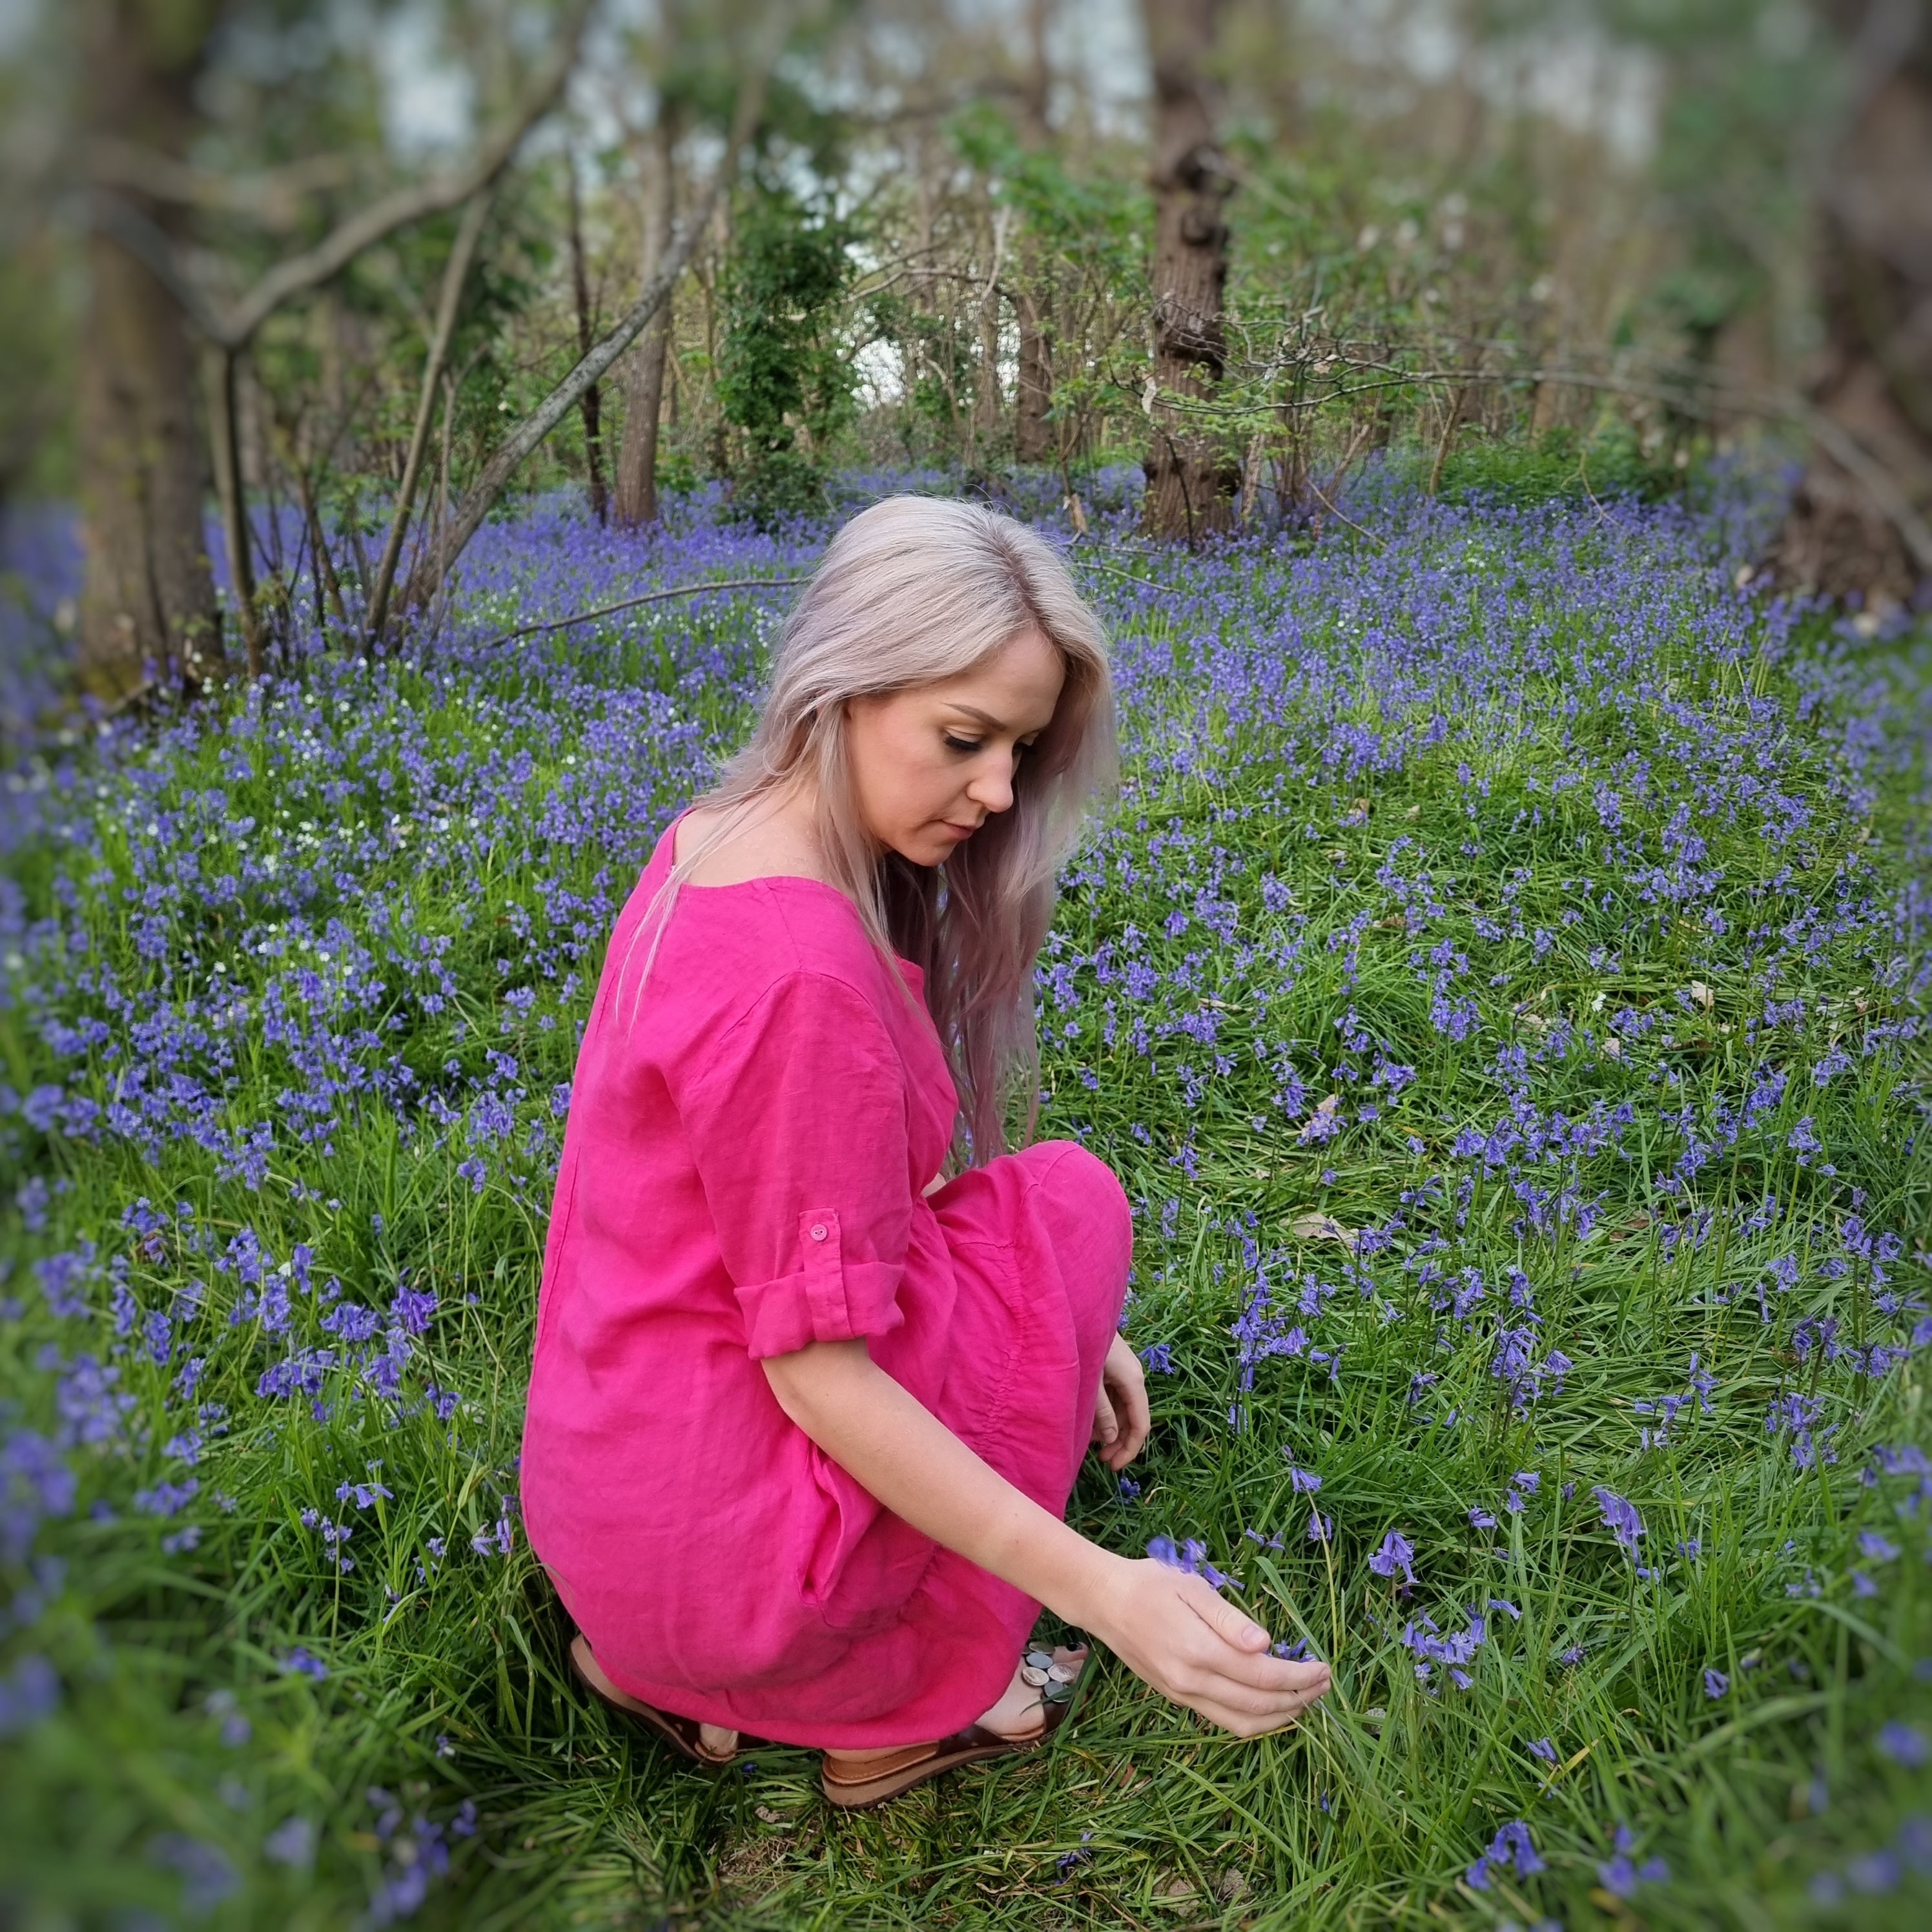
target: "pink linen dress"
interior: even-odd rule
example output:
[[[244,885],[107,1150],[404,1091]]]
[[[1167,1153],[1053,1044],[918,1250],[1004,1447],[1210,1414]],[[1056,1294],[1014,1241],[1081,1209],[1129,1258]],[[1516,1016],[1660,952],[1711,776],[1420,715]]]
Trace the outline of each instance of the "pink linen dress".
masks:
[[[966,1172],[923,1198],[950,1144],[958,1096],[913,962],[886,963],[837,889],[801,876],[682,889],[640,1001],[644,910],[670,866],[675,824],[663,835],[617,922],[579,1056],[547,1242],[520,1475],[526,1532],[569,1614],[616,1685],[662,1709],[781,1742],[849,1750],[922,1742],[970,1723],[1004,1691],[1040,1606],[886,1510],[782,1412],[759,1363],[814,1341],[866,1337],[871,1357],[1006,1479],[1056,1515],[1063,1512],[1090,1435],[1095,1393],[1125,1296],[1132,1240],[1126,1196],[1108,1167],[1072,1142],[1043,1142]]]

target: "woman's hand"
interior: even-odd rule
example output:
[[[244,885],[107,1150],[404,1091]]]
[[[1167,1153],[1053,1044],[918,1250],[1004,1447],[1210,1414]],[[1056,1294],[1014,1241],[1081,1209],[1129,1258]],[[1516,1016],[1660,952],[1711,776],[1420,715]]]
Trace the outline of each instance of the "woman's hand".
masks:
[[[1292,1662],[1270,1654],[1268,1633],[1234,1604],[1222,1598],[1203,1577],[1149,1560],[1119,1562],[1105,1609],[1089,1625],[1138,1676],[1163,1695],[1240,1737],[1254,1737],[1290,1725],[1330,1687],[1329,1667],[1319,1661]]]
[[[1111,1553],[1086,1540],[995,1472],[871,1359],[865,1340],[815,1343],[760,1363],[777,1402],[793,1422],[885,1506],[916,1528],[1106,1642],[1136,1672],[1163,1695],[1240,1736],[1253,1736],[1290,1723],[1329,1686],[1324,1664],[1292,1663],[1268,1654],[1268,1634],[1196,1575]],[[1107,1375],[1116,1375],[1115,1452],[1138,1449],[1148,1425],[1138,1361],[1118,1341],[1108,1357]],[[1120,1394],[1121,1384],[1130,1386],[1137,1403]]]
[[[1150,1429],[1150,1414],[1142,1364],[1125,1338],[1117,1333],[1109,1345],[1096,1400],[1093,1437],[1103,1462],[1116,1474],[1125,1468],[1143,1448]]]

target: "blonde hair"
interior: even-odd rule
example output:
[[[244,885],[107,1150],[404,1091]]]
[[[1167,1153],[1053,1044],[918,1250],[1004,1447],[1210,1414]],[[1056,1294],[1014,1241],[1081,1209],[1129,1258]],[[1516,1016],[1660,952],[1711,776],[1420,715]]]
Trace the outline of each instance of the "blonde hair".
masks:
[[[982,506],[941,499],[902,496],[874,504],[840,529],[781,629],[766,696],[750,740],[694,802],[720,814],[713,830],[668,876],[638,924],[655,926],[640,979],[638,1001],[682,884],[710,850],[732,836],[772,795],[801,780],[815,782],[815,830],[828,880],[854,902],[868,936],[889,962],[896,952],[922,968],[926,1004],[950,1063],[962,1110],[950,1167],[981,1164],[1006,1149],[1008,1108],[1017,1097],[1024,1114],[1021,1144],[1030,1140],[1037,1121],[1039,1068],[1031,974],[1053,915],[1058,873],[1078,844],[1090,807],[1111,795],[1118,778],[1114,698],[1105,633],[1058,554],[1034,531]],[[940,867],[919,866],[890,850],[880,856],[862,826],[853,795],[843,719],[845,701],[927,685],[968,672],[1030,626],[1044,634],[1064,658],[1065,677],[1052,721],[1018,763],[1010,808],[993,815]]]

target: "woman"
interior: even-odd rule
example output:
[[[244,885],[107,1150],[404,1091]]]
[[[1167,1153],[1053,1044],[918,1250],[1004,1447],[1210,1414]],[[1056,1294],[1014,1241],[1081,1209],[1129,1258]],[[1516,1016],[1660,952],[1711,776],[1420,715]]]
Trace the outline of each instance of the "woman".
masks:
[[[1106,1165],[1071,1142],[1003,1150],[1009,1102],[1037,1110],[1030,980],[1060,866],[1113,770],[1112,700],[1102,633],[1052,549],[1021,525],[971,505],[904,497],[876,505],[844,526],[784,626],[758,728],[716,786],[667,830],[619,920],[581,1047],[545,1256],[521,1472],[527,1532],[578,1630],[572,1657],[587,1683],[697,1758],[726,1762],[746,1736],[822,1748],[826,1796],[848,1807],[878,1803],[954,1764],[1036,1745],[1058,1723],[1085,1650],[1024,1651],[1040,1604],[1094,1634],[1162,1693],[1243,1736],[1279,1728],[1327,1688],[1324,1667],[1273,1657],[1266,1633],[1196,1576],[1101,1550],[1061,1520],[1088,1441],[1116,1472],[1137,1454],[1148,1428],[1140,1364],[1118,1334],[1131,1247],[1126,1200]]]

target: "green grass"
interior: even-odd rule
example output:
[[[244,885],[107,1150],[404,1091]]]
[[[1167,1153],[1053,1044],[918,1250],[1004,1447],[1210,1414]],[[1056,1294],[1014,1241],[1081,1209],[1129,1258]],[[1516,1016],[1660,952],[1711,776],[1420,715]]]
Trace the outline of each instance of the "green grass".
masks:
[[[1736,598],[1722,532],[1655,518],[1478,519],[1400,505],[1372,543],[1120,561],[1170,592],[1094,581],[1120,646],[1130,784],[1113,819],[1071,871],[1043,967],[1044,1134],[1076,1134],[1114,1164],[1138,1207],[1130,1339],[1171,1348],[1136,1498],[1090,1465],[1072,1519],[1112,1548],[1198,1537],[1257,1616],[1332,1663],[1334,1692],[1300,1732],[1245,1744],[1212,1732],[1103,1658],[1071,1726],[1042,1757],[957,1774],[862,1817],[822,1804],[812,1753],[775,1749],[723,1775],[691,1770],[585,1700],[562,1665],[562,1622],[526,1547],[482,1553],[512,1492],[558,1115],[614,906],[707,750],[741,730],[761,658],[751,604],[429,668],[318,666],[275,695],[113,753],[20,768],[67,801],[16,854],[0,1079],[109,1102],[144,1057],[202,1070],[223,1132],[274,1127],[258,1184],[178,1130],[84,1135],[0,1118],[0,1199],[44,1181],[48,1199],[1,1222],[20,1316],[0,1329],[8,1427],[56,1428],[56,1366],[92,1354],[131,1406],[70,1430],[78,1494],[34,1545],[66,1565],[4,1653],[52,1661],[58,1708],[0,1747],[0,1880],[22,1924],[350,1925],[441,1832],[453,1856],[412,1911],[424,1925],[1153,1927],[1917,1924],[1925,1882],[1820,1903],[1810,1883],[1892,1841],[1928,1786],[1875,1746],[1888,1720],[1932,1734],[1932,1582],[1912,1476],[1862,1478],[1873,1446],[1927,1444],[1923,1352],[1870,1374],[1797,1346],[1798,1318],[1836,1318],[1840,1343],[1905,1342],[1928,1288],[1924,1012],[1924,638],[1881,646]],[[226,1258],[241,1232],[377,1311],[405,1284],[439,1298],[386,1400],[368,1369],[322,1376],[328,1419],[256,1388],[286,1351]],[[1461,1147],[1508,1115],[1513,1090],[1542,1121],[1616,1119],[1598,1145],[1513,1169]],[[1494,1368],[1515,1270],[1569,1369],[1520,1407]],[[1418,1682],[1401,1632],[1424,1613],[1450,1634],[1494,1598],[1469,1690]],[[92,1239],[88,1317],[50,1312],[32,1264]],[[1802,1468],[1766,1414],[1788,1395],[1816,1399],[1837,1460]],[[1672,1873],[1620,1904],[1599,1882],[1620,1820]],[[160,1519],[132,1498],[190,1468],[166,1446],[209,1400],[192,1501]],[[1547,1869],[1473,1888],[1471,1862],[1520,1817]],[[1641,1510],[1646,1579],[1604,1527],[1595,1485]],[[1782,1096],[1726,1144],[1712,1123],[1781,1070]],[[1322,1350],[1241,1360],[1244,1314]],[[1394,1532],[1416,1552],[1408,1599],[1366,1560]],[[1688,1394],[1692,1354],[1714,1382],[1667,1426],[1634,1405]],[[1644,868],[1720,874],[1677,901],[1646,891]],[[1881,1286],[1846,1224],[1904,1241]],[[352,1082],[394,1054],[416,1082],[403,1098]],[[291,1817],[315,1828],[312,1867],[269,1850]],[[319,1296],[295,1293],[292,1340],[324,1346]],[[301,1514],[350,1522],[346,1575]],[[1301,1126],[1330,1093],[1351,1118],[1325,1144]],[[142,1322],[174,1314],[168,1364],[143,1358]],[[1690,1126],[1716,1150],[1668,1193]],[[1472,1270],[1486,1288],[1462,1318],[1438,1306]],[[1382,748],[1354,773],[1339,751],[1354,727]],[[139,1198],[169,1211],[154,1234],[123,1220]],[[297,1644],[326,1660],[321,1681],[283,1667]],[[1503,1506],[1516,1471],[1541,1478],[1520,1513]],[[207,1364],[190,1401],[173,1384],[188,1353]],[[1556,1197],[1538,1227],[1516,1180]],[[98,1040],[49,1040],[93,1013]]]

